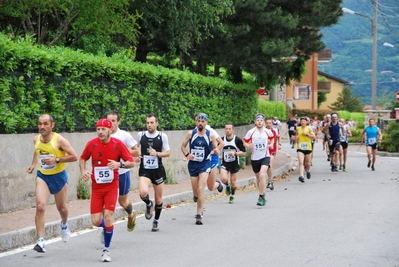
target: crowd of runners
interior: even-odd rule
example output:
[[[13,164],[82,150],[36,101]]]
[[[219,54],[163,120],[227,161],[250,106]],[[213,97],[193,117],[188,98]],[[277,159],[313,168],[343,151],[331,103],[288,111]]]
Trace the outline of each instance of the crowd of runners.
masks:
[[[127,231],[133,231],[136,225],[136,213],[127,197],[130,190],[130,169],[137,163],[139,167],[139,178],[138,185],[140,197],[146,206],[145,217],[148,221],[153,218],[151,230],[156,233],[159,229],[159,221],[163,206],[162,195],[166,173],[161,159],[171,156],[168,137],[165,133],[158,131],[158,117],[152,113],[146,116],[146,131],[139,132],[136,140],[127,132],[119,129],[120,113],[114,110],[107,113],[106,118],[99,120],[96,125],[97,136],[88,142],[79,159],[79,164],[82,180],[86,182],[91,181],[91,189],[90,212],[93,225],[102,228],[101,241],[104,245],[101,260],[105,262],[111,261],[110,246],[114,229],[114,213],[118,202],[125,210],[128,216]],[[195,225],[202,225],[205,187],[210,191],[217,190],[229,196],[228,203],[235,203],[236,180],[240,167],[240,158],[250,151],[252,169],[256,178],[256,185],[259,192],[256,205],[266,206],[266,189],[274,190],[273,163],[277,150],[281,149],[281,133],[282,125],[277,117],[267,118],[262,114],[256,114],[254,120],[255,126],[241,138],[235,135],[233,122],[226,122],[222,137],[208,125],[208,114],[198,113],[194,115],[195,127],[187,133],[181,145],[183,160],[187,162],[193,193],[193,199],[197,206],[195,217]],[[34,150],[32,163],[26,170],[31,174],[37,166],[36,183],[36,212],[35,221],[38,238],[34,251],[46,253],[44,236],[45,212],[48,199],[52,193],[61,218],[60,226],[63,241],[68,242],[70,235],[68,223],[68,209],[66,203],[68,176],[65,170],[65,163],[77,161],[79,157],[66,139],[53,131],[55,124],[52,115],[44,114],[38,118],[38,127],[40,134],[34,137]],[[286,122],[291,147],[296,149],[299,163],[299,181],[304,184],[305,178],[310,179],[314,144],[321,140],[332,172],[346,171],[348,139],[351,135],[351,130],[357,126],[352,120],[339,119],[337,113],[325,115],[322,121],[304,116],[298,119],[293,116]],[[366,145],[368,161],[366,166],[374,171],[377,147],[382,138],[381,130],[375,125],[374,119],[370,119],[362,134],[362,140]],[[154,202],[150,200],[149,189],[152,185],[154,192]]]

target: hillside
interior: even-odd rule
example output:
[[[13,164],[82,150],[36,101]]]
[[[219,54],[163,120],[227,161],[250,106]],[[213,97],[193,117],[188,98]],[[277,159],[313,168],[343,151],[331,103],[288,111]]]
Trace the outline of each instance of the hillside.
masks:
[[[373,43],[372,30],[372,24],[370,19],[354,14],[344,13],[337,25],[321,30],[324,36],[323,40],[327,48],[332,50],[332,61],[327,63],[319,63],[319,70],[352,83],[351,87],[355,94],[361,96],[363,105],[371,105],[372,57],[372,47]],[[377,106],[387,92],[396,93],[399,89],[399,0],[378,0],[377,38]],[[369,0],[344,0],[342,6],[367,16],[373,19],[373,3]],[[387,42],[396,46],[395,48],[389,47],[382,45]],[[394,96],[390,94],[392,101]]]

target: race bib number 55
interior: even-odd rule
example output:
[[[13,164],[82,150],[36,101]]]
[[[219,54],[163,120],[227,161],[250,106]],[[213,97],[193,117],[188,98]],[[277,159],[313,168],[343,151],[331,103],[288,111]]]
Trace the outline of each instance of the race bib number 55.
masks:
[[[106,166],[102,167],[94,167],[94,175],[96,183],[101,184],[106,183],[110,183],[113,181],[114,177],[114,171],[108,167]]]

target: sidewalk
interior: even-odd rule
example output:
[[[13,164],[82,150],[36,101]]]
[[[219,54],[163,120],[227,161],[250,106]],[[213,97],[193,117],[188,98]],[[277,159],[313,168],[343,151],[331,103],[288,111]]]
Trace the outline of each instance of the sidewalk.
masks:
[[[35,227],[35,207],[24,210],[0,214],[0,252],[35,243],[37,238]],[[71,231],[75,231],[79,229],[91,227],[92,225],[89,210],[90,200],[78,200],[68,202],[69,214],[69,224]],[[164,209],[168,205],[178,204],[185,201],[192,201],[193,197],[190,180],[186,180],[175,184],[168,185],[164,184],[164,199],[163,197]],[[60,221],[60,217],[55,205],[53,204],[47,206],[45,217],[46,224],[45,227],[45,239],[49,238],[59,236],[61,232],[59,227]],[[283,179],[289,175],[282,175],[290,170],[296,161],[287,154],[279,151],[274,161],[274,176],[278,176],[275,180],[275,186]],[[250,165],[248,165],[243,169],[239,171],[237,178],[237,185],[239,189],[255,183],[255,178]],[[138,189],[129,192],[129,200],[133,203],[133,207],[139,214],[145,211],[145,204],[140,200]],[[119,205],[115,213],[115,220],[126,219],[126,213]],[[206,189],[206,196],[217,195],[223,196],[225,192],[219,193],[216,191],[211,192]],[[153,199],[153,190],[150,190],[150,198]]]

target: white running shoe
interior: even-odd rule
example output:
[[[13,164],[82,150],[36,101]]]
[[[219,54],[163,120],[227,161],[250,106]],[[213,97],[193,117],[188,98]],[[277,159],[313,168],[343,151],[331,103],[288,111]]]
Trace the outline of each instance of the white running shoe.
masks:
[[[67,242],[69,241],[71,232],[70,233],[68,222],[67,225],[64,229],[62,226],[62,221],[61,223],[61,230],[62,234],[61,232],[62,241],[66,243]]]
[[[104,249],[102,253],[102,262],[111,262],[111,259],[109,250]]]
[[[43,238],[39,238],[36,245],[35,245],[33,249],[36,251],[41,253],[45,253],[46,251],[45,246],[45,242]]]

